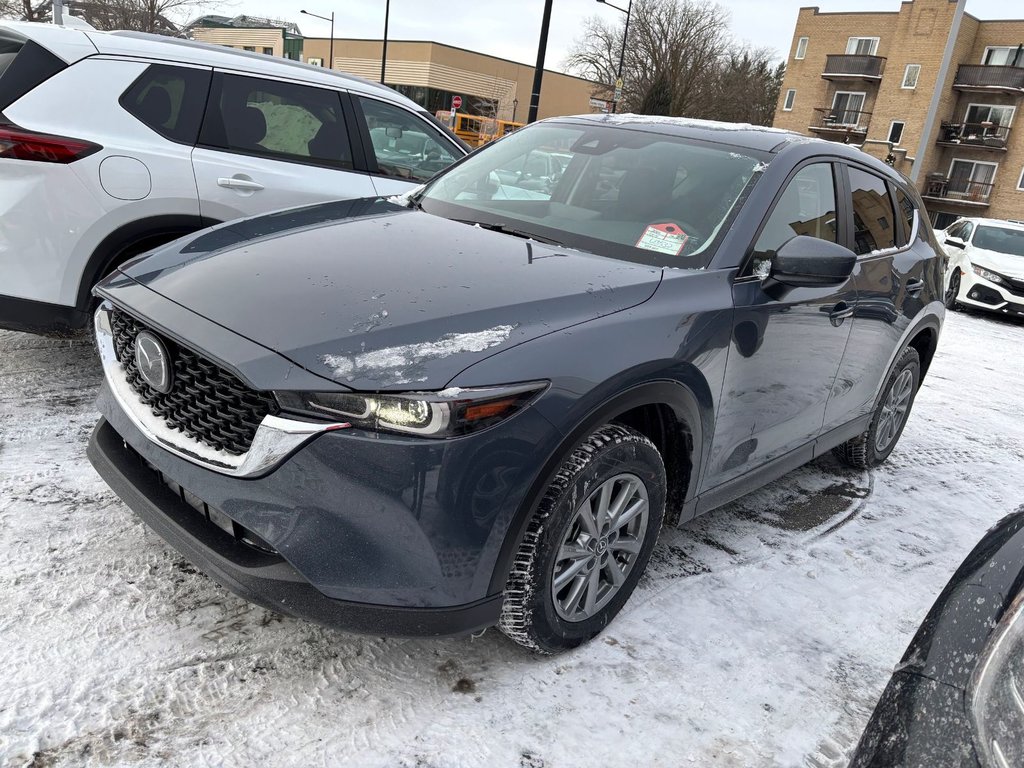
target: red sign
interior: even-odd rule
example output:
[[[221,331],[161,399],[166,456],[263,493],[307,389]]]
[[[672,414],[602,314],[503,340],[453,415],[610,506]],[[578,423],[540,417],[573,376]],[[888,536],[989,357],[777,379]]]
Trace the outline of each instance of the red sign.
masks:
[[[452,109],[459,109],[462,105],[463,101],[461,96],[455,95],[452,99]]]

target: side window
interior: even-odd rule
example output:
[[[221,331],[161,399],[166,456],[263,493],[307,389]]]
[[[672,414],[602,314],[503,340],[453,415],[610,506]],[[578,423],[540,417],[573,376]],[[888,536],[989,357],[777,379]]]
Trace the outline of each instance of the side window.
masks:
[[[380,173],[413,181],[426,181],[457,160],[449,142],[443,139],[436,129],[420,118],[405,110],[374,99],[357,97],[361,106]]]
[[[913,233],[915,218],[915,207],[913,202],[903,190],[896,188],[896,199],[900,215],[903,217],[905,224],[906,242],[901,243],[901,247],[909,242]]]
[[[964,222],[956,222],[946,230],[946,234],[948,237],[961,238],[962,236],[962,231],[964,226]]]
[[[120,103],[123,108],[153,130],[172,141],[191,145],[196,143],[211,78],[211,70],[185,68],[159,64],[155,64],[148,67],[121,96]]]
[[[964,222],[962,231],[960,237],[966,242],[970,242],[974,230],[974,226],[973,222],[967,221],[969,222]]]
[[[767,276],[772,258],[783,245],[798,235],[808,236],[837,243],[836,194],[832,165],[828,163],[816,163],[803,168],[791,179],[768,219],[754,247],[753,274]]]
[[[204,145],[236,152],[265,156],[275,159],[349,169],[353,168],[351,151],[339,94],[331,90],[236,75],[218,75],[215,79],[200,139]]]
[[[894,208],[888,192],[887,184],[882,178],[855,168],[850,168],[849,173],[852,195],[854,234],[854,250],[859,255],[866,255],[878,251],[896,247],[896,234]]]

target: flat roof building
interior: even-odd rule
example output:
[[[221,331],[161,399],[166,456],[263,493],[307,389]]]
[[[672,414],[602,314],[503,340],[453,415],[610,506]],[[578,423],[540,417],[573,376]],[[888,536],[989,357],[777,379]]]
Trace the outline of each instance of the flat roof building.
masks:
[[[1024,20],[983,21],[963,11],[964,0],[906,0],[895,11],[822,13],[817,7],[800,8],[774,124],[779,127],[861,146],[868,153],[890,161],[918,184],[935,225],[942,228],[960,216],[973,215],[1024,220],[1024,126],[1015,126],[1016,113],[1024,98]]]

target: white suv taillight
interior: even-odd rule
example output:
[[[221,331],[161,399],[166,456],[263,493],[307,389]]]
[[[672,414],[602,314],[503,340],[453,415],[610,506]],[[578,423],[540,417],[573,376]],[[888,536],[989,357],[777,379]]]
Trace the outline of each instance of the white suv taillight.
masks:
[[[94,143],[72,138],[42,133],[27,131],[11,124],[0,123],[0,159],[14,159],[30,161],[65,164],[73,162],[99,151],[102,147]]]

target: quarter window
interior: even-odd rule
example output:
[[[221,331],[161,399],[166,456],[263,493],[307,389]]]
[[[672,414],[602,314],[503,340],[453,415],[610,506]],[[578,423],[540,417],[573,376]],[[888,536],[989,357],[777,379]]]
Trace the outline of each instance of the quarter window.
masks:
[[[894,209],[886,183],[882,178],[855,168],[850,168],[849,173],[853,208],[855,251],[858,255],[867,255],[873,252],[895,247]]]
[[[913,202],[903,190],[896,188],[896,201],[899,214],[903,217],[905,228],[905,233],[899,246],[902,247],[908,244],[913,234],[915,219],[915,213],[916,209]]]
[[[119,101],[123,108],[150,128],[166,138],[179,143],[194,144],[197,138],[211,78],[211,70],[186,68],[155,64],[148,67],[122,95]]]
[[[803,235],[837,243],[836,200],[835,184],[831,163],[816,163],[803,168],[790,181],[767,221],[754,247],[753,273],[762,276],[767,276],[771,260],[781,247],[797,236]]]
[[[376,160],[379,172],[385,175],[416,181],[426,181],[455,161],[455,156],[449,143],[443,139],[438,131],[423,120],[400,108],[373,99],[358,97]]]
[[[795,102],[796,90],[794,89],[788,89],[786,93],[783,109],[785,111],[792,111]]]
[[[203,124],[201,142],[207,146],[294,162],[301,162],[347,169],[352,168],[352,157],[339,94],[335,91],[249,77],[222,74],[215,79],[206,118]]]
[[[807,36],[799,38],[794,59],[801,60],[805,59],[809,40]]]
[[[907,64],[902,84],[902,89],[916,89],[921,69],[921,64]]]

